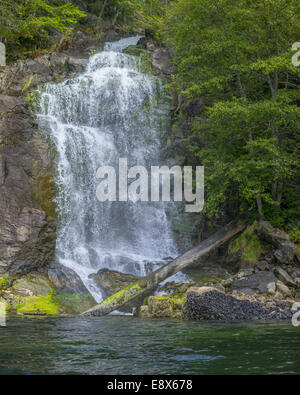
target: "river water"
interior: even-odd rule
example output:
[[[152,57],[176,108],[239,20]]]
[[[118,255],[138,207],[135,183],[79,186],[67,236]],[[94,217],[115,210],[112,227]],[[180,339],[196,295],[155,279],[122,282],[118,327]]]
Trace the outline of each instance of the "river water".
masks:
[[[275,324],[237,323],[233,324],[156,320],[142,320],[131,317],[109,316],[100,318],[76,317],[47,318],[43,317],[8,317],[7,327],[0,327],[0,374],[300,374],[300,329],[289,324]]]

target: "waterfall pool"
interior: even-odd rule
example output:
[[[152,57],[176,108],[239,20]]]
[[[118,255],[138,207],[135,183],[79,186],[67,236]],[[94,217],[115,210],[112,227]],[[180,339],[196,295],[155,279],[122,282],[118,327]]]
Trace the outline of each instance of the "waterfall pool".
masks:
[[[8,316],[6,327],[0,327],[0,374],[153,374],[300,374],[300,361],[299,357],[300,345],[299,327],[294,327],[289,323],[237,323],[233,324],[158,320],[143,320],[131,317],[119,316],[109,316],[100,318],[78,317],[63,317],[57,318]]]

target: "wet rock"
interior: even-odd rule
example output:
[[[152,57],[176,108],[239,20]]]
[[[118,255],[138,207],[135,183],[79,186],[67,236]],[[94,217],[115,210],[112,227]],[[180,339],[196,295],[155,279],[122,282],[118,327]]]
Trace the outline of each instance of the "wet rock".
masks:
[[[277,261],[283,264],[287,264],[292,263],[294,255],[294,243],[291,242],[287,233],[281,230],[273,228],[269,222],[265,221],[260,221],[258,227],[257,232],[260,238],[268,243],[272,244],[274,246],[278,249],[273,253]]]
[[[267,285],[272,282],[277,282],[278,280],[272,272],[269,272],[266,271],[262,272],[256,273],[246,277],[238,279],[234,281],[231,287],[231,290],[240,290],[244,288],[249,288],[253,290],[258,291],[261,293],[265,293],[267,290]]]
[[[159,296],[150,296],[147,300],[147,304],[140,307],[137,311],[135,315],[142,318],[174,318],[181,319],[183,316],[182,307],[184,299],[184,294],[180,294],[176,295],[167,296],[169,295]]]
[[[49,279],[55,287],[56,290],[61,293],[72,294],[87,294],[88,292],[87,288],[84,285],[82,281],[78,275],[71,269],[59,264],[53,264],[48,270],[48,275]]]
[[[89,278],[93,280],[98,287],[103,291],[105,297],[108,297],[119,291],[123,288],[137,281],[138,277],[131,274],[127,274],[121,273],[117,271],[111,270],[105,268],[98,271],[97,273],[89,275]]]
[[[290,318],[291,314],[289,310],[283,311],[279,306],[264,307],[261,303],[243,299],[240,299],[231,295],[227,295],[211,287],[202,287],[200,288],[190,288],[187,292],[185,301],[183,305],[184,318],[192,320],[221,320],[225,321],[244,320],[257,320],[280,319],[285,319]]]
[[[170,300],[166,298],[154,297],[156,296],[151,296],[148,298],[148,302],[149,314],[154,318],[171,318],[172,316],[172,310]]]
[[[176,282],[172,281],[174,282],[168,282],[161,286],[160,285],[156,291],[157,293],[176,294],[182,294],[186,292],[188,288],[190,288],[192,284],[190,283],[181,283]]]
[[[51,203],[54,207],[52,199],[50,184],[51,174],[51,149],[45,137],[38,132],[36,123],[27,103],[24,99],[0,94],[0,110],[1,114],[0,125],[0,274],[8,273],[14,277],[34,271],[50,262],[53,258],[55,243],[55,220],[50,209]]]

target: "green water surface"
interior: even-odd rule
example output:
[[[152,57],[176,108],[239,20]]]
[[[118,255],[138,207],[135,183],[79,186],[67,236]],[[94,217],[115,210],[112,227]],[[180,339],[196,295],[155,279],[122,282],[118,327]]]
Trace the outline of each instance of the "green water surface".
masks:
[[[71,317],[50,318],[46,317],[8,317],[6,327],[0,327],[0,374],[300,374],[300,327],[294,327],[289,323],[234,323],[230,324],[218,323],[153,320],[143,320],[131,317],[119,316],[111,316],[99,318]]]

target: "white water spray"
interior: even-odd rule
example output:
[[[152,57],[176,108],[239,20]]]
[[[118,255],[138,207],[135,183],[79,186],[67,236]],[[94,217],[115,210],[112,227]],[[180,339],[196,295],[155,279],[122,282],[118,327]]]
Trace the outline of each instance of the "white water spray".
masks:
[[[124,54],[122,50],[131,45],[136,45],[140,37],[137,36],[106,44],[103,51],[91,57],[84,73],[77,77],[58,84],[47,84],[41,91],[41,103],[38,117],[41,129],[48,130],[57,150],[57,204],[60,221],[57,237],[56,255],[59,262],[75,271],[98,302],[102,300],[102,292],[88,276],[102,268],[143,276],[158,267],[158,263],[162,258],[177,256],[177,249],[166,213],[166,205],[162,203],[138,202],[109,202],[99,203],[96,197],[97,180],[96,173],[99,166],[106,165],[117,166],[119,158],[127,157],[129,166],[142,165],[149,169],[151,165],[158,165],[168,108],[164,98],[161,84],[158,79],[139,72],[138,58]]]

